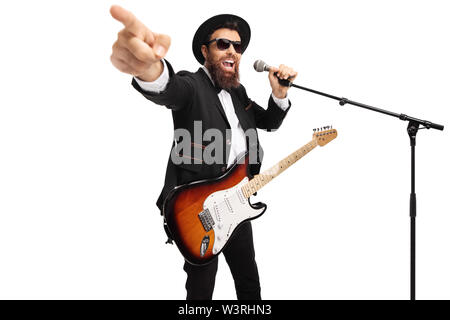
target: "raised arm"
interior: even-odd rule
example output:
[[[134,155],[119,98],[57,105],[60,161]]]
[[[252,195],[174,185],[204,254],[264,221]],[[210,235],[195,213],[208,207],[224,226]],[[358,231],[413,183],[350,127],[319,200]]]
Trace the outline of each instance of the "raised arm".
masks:
[[[250,100],[254,107],[255,120],[258,128],[268,130],[275,130],[279,128],[291,105],[287,98],[287,92],[290,87],[281,86],[277,78],[284,79],[289,79],[290,82],[294,81],[298,74],[294,69],[284,65],[280,65],[279,67],[271,67],[269,73],[269,79],[272,89],[272,93],[269,99],[268,108],[264,109]],[[275,76],[275,72],[279,77]]]

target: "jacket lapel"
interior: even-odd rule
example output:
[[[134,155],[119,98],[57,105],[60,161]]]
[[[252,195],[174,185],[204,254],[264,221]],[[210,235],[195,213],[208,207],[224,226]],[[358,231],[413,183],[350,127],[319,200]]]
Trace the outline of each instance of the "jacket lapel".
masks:
[[[235,112],[240,124],[244,131],[244,132],[251,127],[249,122],[248,120],[248,116],[244,109],[244,107],[242,103],[239,99],[235,91],[236,90],[229,90],[231,96]]]

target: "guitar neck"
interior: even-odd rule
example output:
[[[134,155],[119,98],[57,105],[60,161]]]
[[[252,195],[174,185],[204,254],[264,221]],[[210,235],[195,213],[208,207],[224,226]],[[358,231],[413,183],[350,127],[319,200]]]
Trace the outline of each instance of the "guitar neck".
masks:
[[[266,170],[264,172],[254,176],[250,181],[241,187],[244,196],[248,198],[288,168],[312,150],[318,145],[317,141],[313,140],[308,143],[277,163],[277,164]]]

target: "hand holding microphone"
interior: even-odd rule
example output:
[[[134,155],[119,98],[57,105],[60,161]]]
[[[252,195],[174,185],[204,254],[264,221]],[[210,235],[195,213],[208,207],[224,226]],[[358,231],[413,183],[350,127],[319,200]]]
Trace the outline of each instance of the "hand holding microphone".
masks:
[[[267,65],[264,61],[260,60],[256,60],[254,64],[254,69],[258,72],[269,71],[269,80],[272,88],[272,92],[274,96],[281,99],[287,97],[287,92],[292,82],[294,81],[298,74],[295,70],[285,65],[280,65],[279,68]]]

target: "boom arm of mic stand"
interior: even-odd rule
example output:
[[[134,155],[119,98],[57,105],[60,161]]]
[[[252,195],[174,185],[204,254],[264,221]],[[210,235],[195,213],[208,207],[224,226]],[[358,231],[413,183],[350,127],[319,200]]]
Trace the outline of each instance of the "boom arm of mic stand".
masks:
[[[343,97],[339,97],[312,89],[297,85],[293,83],[288,80],[279,79],[280,84],[286,86],[293,87],[307,91],[330,98],[339,101],[340,106],[344,106],[345,104],[349,104],[381,113],[395,117],[405,121],[413,121],[423,126],[428,129],[433,128],[431,129],[443,130],[445,126],[438,124],[432,123],[432,122],[411,117],[404,114],[400,114],[396,113],[386,110],[378,108],[365,104],[354,101],[348,99]]]

